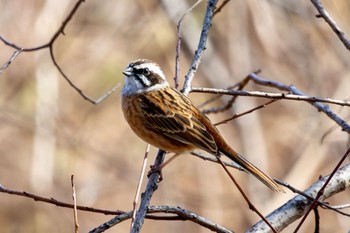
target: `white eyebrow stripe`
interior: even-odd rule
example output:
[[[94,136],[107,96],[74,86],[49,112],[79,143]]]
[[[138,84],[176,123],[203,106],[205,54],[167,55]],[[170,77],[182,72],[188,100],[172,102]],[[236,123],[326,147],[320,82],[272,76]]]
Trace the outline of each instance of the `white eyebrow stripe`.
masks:
[[[154,63],[145,63],[135,66],[136,69],[143,69],[147,68],[152,72],[157,74],[164,80],[166,80],[165,76],[163,72],[160,68],[159,66]]]

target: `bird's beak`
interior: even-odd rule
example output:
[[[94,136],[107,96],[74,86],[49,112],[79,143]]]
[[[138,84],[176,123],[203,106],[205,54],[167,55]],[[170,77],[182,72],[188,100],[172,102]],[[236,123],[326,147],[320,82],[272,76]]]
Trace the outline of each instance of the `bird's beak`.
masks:
[[[133,72],[133,69],[131,67],[127,67],[122,73],[126,76],[128,77],[132,76]]]

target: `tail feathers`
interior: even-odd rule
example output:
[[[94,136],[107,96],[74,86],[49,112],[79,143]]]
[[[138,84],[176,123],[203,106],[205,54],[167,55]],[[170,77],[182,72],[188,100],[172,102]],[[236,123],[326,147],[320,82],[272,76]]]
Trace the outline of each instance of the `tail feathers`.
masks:
[[[231,153],[227,153],[223,152],[223,153],[246,170],[247,171],[253,175],[268,187],[272,190],[276,192],[285,193],[285,191],[270,177],[263,172],[258,168],[236,152],[233,156]]]

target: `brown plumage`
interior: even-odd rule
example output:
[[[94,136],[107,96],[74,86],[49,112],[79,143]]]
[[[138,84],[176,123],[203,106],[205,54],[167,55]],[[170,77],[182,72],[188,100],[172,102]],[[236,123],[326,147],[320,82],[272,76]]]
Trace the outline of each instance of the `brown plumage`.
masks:
[[[125,117],[133,131],[142,139],[150,144],[163,150],[173,152],[177,154],[192,151],[196,149],[201,149],[215,155],[224,154],[257,178],[271,189],[278,192],[284,192],[279,185],[268,176],[255,166],[233,150],[225,141],[219,132],[206,116],[199,111],[185,95],[170,87],[166,81],[164,76],[159,67],[154,63],[148,60],[138,60],[135,62],[131,63],[123,73],[127,76],[127,81],[122,92],[122,108]]]

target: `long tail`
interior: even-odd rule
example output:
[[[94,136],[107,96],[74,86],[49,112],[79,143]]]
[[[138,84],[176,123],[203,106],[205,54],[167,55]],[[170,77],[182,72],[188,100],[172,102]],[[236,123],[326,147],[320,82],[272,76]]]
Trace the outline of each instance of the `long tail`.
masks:
[[[247,171],[253,175],[268,187],[274,191],[284,193],[286,192],[270,177],[263,172],[258,168],[243,157],[234,151],[230,148],[226,148],[229,150],[225,151],[220,151],[224,154],[242,167]]]

